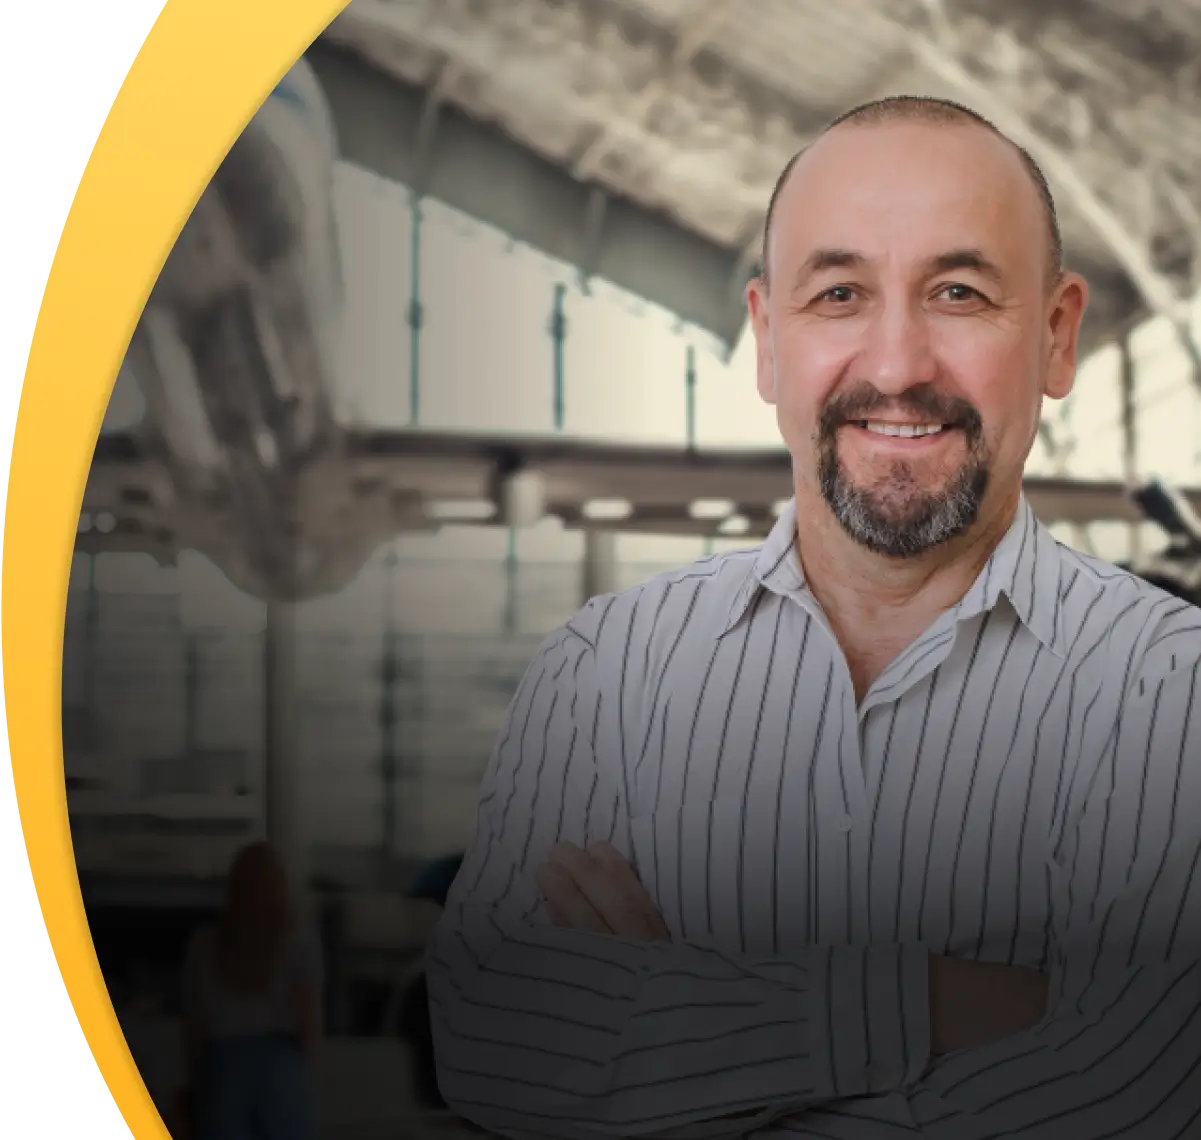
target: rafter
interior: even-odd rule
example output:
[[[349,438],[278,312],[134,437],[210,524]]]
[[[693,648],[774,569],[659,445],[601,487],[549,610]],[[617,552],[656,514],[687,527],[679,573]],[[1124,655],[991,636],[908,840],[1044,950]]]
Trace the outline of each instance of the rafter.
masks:
[[[463,73],[460,65],[450,57],[444,56],[436,67],[432,80],[427,87],[414,139],[416,173],[412,190],[418,196],[423,194],[430,167],[430,160],[436,138],[441,110]]]
[[[1165,199],[1178,216],[1181,223],[1188,232],[1191,240],[1193,255],[1191,268],[1192,278],[1191,283],[1194,289],[1201,287],[1201,212],[1192,196],[1183,189],[1171,175],[1164,173],[1160,181]]]
[[[1008,0],[1000,5],[994,0],[956,0],[953,6],[958,18],[976,17],[994,24],[1002,20],[1013,29],[1023,43],[1037,44],[1040,52],[1050,52],[1099,83],[1125,83],[1142,92],[1160,95],[1174,102],[1182,118],[1196,113],[1199,102],[1196,87],[1187,83],[1189,67],[1196,53],[1188,48],[1190,36],[1183,25],[1177,33],[1167,36],[1149,35],[1146,19],[1134,14],[1119,14],[1113,6],[1096,4],[1090,0],[1073,0],[1071,4],[1049,3],[1044,0]],[[1174,70],[1164,51],[1174,47],[1180,66]],[[1189,9],[1192,0],[1168,6]],[[1195,33],[1196,16],[1190,19]]]
[[[673,46],[666,61],[623,109],[624,116],[628,121],[641,125],[670,88],[673,81],[713,36],[727,17],[736,0],[699,0],[698,4],[681,22],[677,29]],[[595,133],[574,163],[572,173],[578,180],[587,181],[595,176],[598,166],[610,152],[621,125],[616,119],[599,124]]]

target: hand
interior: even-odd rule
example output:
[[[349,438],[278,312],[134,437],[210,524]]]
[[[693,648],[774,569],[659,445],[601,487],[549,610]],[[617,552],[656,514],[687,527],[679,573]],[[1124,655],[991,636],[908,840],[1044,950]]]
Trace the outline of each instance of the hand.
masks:
[[[586,851],[570,843],[557,843],[548,860],[536,873],[535,879],[544,896],[549,914],[556,926],[641,941],[670,941],[670,934],[657,907],[638,879],[632,867],[612,845],[603,842],[590,845]]]
[[[929,973],[931,1051],[935,1056],[956,1050],[979,1046],[1031,1029],[1045,1016],[1047,1006],[1048,976],[1032,969],[944,956],[931,955]]]

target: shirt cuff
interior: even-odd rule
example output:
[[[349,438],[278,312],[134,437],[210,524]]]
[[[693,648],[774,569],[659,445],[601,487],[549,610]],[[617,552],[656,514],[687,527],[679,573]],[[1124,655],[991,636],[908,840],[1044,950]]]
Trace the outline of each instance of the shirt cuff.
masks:
[[[824,981],[815,995],[823,1008],[817,1011],[819,1035],[824,1037],[831,1068],[831,1089],[834,1099],[883,1094],[910,1088],[922,1078],[930,1063],[929,969],[928,950],[916,944],[861,948],[830,948],[825,956]]]

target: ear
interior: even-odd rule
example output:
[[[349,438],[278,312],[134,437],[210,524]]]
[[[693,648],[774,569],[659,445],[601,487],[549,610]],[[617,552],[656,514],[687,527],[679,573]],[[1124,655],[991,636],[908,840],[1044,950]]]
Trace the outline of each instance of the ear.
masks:
[[[1048,325],[1050,341],[1044,388],[1046,396],[1057,400],[1065,398],[1073,388],[1078,364],[1079,334],[1088,301],[1089,292],[1087,282],[1077,273],[1066,273],[1053,292],[1048,305]]]
[[[776,388],[774,358],[770,333],[770,324],[768,312],[769,286],[764,277],[756,277],[747,284],[746,294],[749,317],[756,345],[756,362],[757,388],[761,398],[770,406],[776,403]]]

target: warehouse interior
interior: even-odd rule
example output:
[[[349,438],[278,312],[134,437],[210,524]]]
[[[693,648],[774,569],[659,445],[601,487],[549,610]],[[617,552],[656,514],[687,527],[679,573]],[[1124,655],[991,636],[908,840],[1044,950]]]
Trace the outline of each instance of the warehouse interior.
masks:
[[[98,956],[149,1092],[168,1116],[178,1071],[178,956],[190,930],[220,903],[224,873],[238,848],[263,835],[279,849],[323,939],[327,1039],[321,1081],[328,1135],[420,1136],[455,1127],[415,1105],[396,1014],[438,908],[410,888],[424,865],[462,850],[473,826],[475,789],[508,701],[541,639],[585,601],[706,553],[760,542],[789,494],[790,468],[768,410],[757,404],[743,288],[756,269],[768,196],[782,165],[840,111],[883,94],[940,94],[980,111],[1039,161],[1056,197],[1068,260],[1092,286],[1079,384],[1072,398],[1047,408],[1026,480],[1029,501],[1062,541],[1113,560],[1201,604],[1201,5],[1194,0],[853,0],[818,7],[781,0],[353,0],[278,87],[232,148],[172,250],[118,376],[82,504],[64,636],[64,763],[73,842]]]

